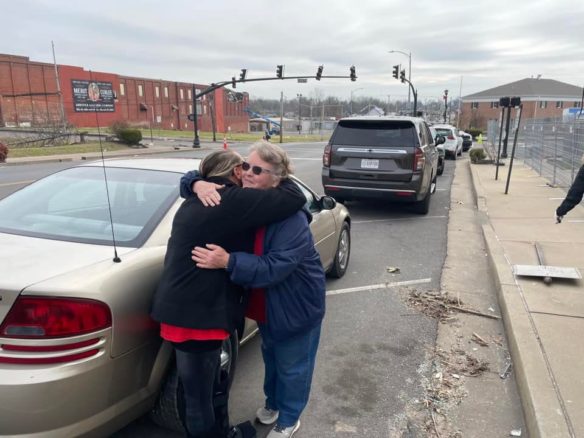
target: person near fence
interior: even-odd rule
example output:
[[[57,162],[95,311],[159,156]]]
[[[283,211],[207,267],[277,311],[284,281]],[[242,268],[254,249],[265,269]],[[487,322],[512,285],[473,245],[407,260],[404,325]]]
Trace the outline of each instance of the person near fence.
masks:
[[[561,223],[564,216],[570,211],[577,205],[581,202],[584,194],[584,155],[582,158],[582,164],[576,176],[576,177],[569,190],[566,197],[561,204],[556,210],[556,223]]]

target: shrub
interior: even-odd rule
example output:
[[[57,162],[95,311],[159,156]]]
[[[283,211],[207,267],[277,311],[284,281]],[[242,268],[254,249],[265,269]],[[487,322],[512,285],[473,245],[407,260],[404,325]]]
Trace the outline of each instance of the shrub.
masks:
[[[477,162],[485,159],[486,155],[484,150],[480,148],[474,148],[472,149],[471,149],[469,154],[471,162],[473,163],[477,163]]]
[[[121,141],[120,135],[121,131],[131,128],[127,121],[119,120],[112,123],[109,128],[111,133],[115,136],[119,138]]]
[[[117,136],[120,141],[126,144],[131,145],[137,145],[142,139],[142,134],[140,130],[132,128],[121,129]]]
[[[465,131],[472,136],[474,140],[480,134],[482,134],[482,130],[477,128],[470,128]]]
[[[7,145],[1,142],[0,143],[0,163],[4,163],[5,162],[8,155],[9,149]]]

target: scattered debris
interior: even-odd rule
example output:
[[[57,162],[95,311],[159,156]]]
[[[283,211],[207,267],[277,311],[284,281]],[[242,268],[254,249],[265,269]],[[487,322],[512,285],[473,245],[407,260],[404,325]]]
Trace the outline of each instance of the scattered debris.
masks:
[[[394,267],[390,266],[386,268],[386,270],[388,273],[392,273],[396,274],[400,273],[400,268],[398,267]]]
[[[454,310],[460,312],[486,317],[492,319],[500,319],[500,316],[486,314],[475,310],[462,307],[464,303],[458,299],[450,298],[448,294],[432,291],[419,291],[415,289],[409,289],[409,295],[407,299],[408,304],[409,304],[422,313],[426,315],[437,319],[443,322],[453,319],[452,312]]]
[[[495,311],[495,310],[491,305],[488,309],[489,311],[494,313]]]
[[[512,368],[512,362],[510,361],[508,361],[503,371],[499,375],[501,379],[505,379],[511,374]]]
[[[472,335],[471,340],[480,345],[486,347],[489,345],[487,341],[486,341],[480,336],[477,333],[473,332]]]
[[[517,429],[515,430],[511,430],[510,435],[511,436],[513,436],[518,437],[522,435],[522,431],[521,429]]]

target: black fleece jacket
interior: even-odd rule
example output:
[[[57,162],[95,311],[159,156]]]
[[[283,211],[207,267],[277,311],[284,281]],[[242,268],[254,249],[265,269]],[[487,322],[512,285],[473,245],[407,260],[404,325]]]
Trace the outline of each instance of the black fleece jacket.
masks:
[[[293,181],[283,181],[277,188],[266,190],[242,188],[226,179],[211,178],[207,181],[225,184],[225,188],[219,190],[222,202],[216,207],[205,207],[196,196],[186,199],[176,212],[166,253],[164,270],[157,290],[154,296],[151,316],[157,321],[186,328],[208,329],[212,328],[232,331],[239,327],[243,319],[245,300],[243,288],[232,283],[227,272],[221,269],[198,269],[190,257],[193,246],[203,246],[208,243],[220,245],[229,252],[239,251],[252,252],[256,227],[282,220],[301,209],[307,200]]]
[[[564,216],[582,201],[583,196],[584,192],[584,164],[580,169],[571,187],[570,188],[566,197],[559,207],[557,208],[556,213],[557,216]]]

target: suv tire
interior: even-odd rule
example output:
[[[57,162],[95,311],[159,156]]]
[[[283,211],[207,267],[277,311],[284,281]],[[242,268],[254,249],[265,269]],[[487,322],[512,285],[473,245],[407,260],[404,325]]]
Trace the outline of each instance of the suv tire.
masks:
[[[425,215],[429,212],[430,203],[431,199],[432,191],[432,184],[435,184],[437,176],[434,176],[429,187],[428,187],[426,196],[422,200],[417,202],[413,204],[413,211],[418,214]]]

